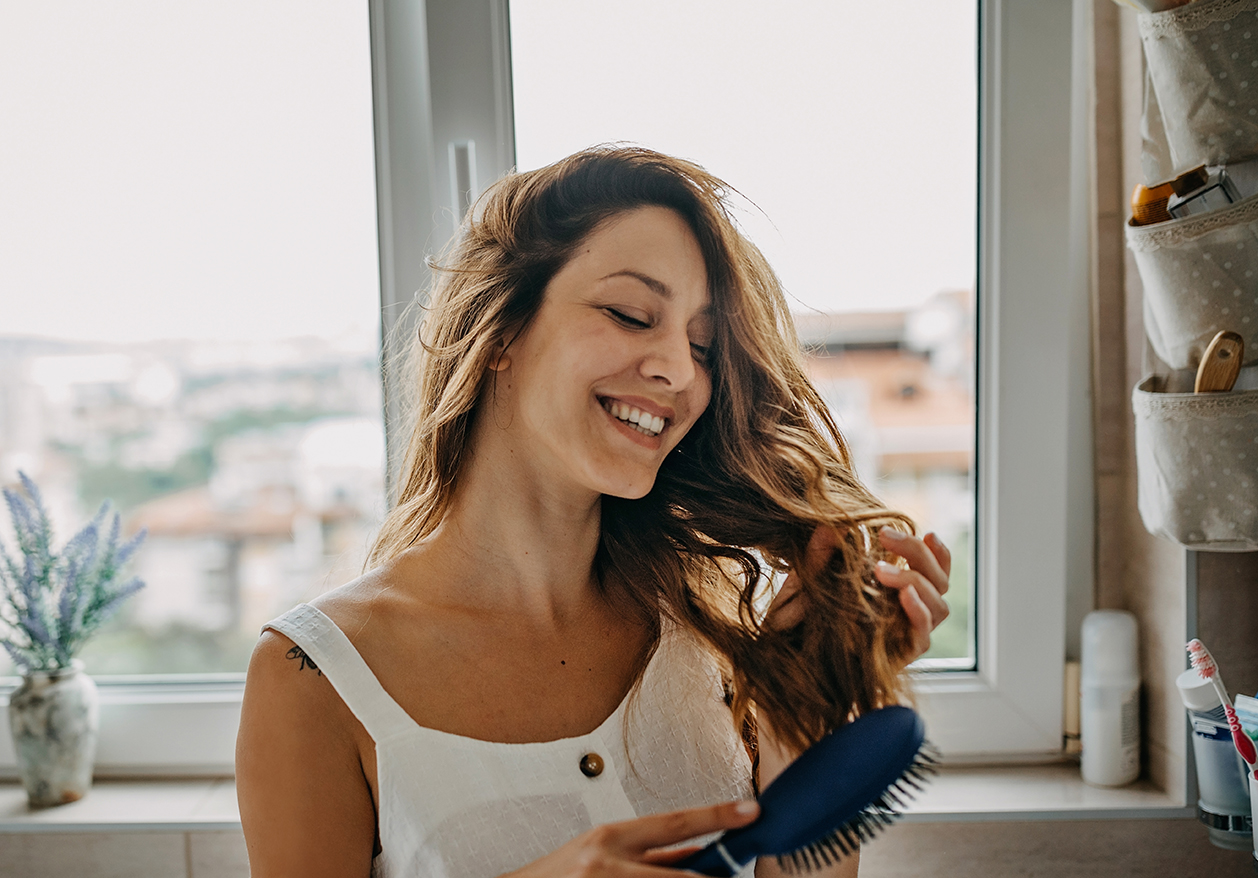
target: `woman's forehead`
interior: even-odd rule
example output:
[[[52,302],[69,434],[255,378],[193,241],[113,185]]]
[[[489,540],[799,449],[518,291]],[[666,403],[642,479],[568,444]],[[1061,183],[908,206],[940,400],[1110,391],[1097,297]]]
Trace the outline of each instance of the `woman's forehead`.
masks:
[[[600,286],[638,285],[665,301],[689,300],[696,311],[709,305],[707,265],[697,239],[686,220],[674,210],[660,207],[644,207],[620,214],[601,224],[585,238],[556,276],[578,274]]]

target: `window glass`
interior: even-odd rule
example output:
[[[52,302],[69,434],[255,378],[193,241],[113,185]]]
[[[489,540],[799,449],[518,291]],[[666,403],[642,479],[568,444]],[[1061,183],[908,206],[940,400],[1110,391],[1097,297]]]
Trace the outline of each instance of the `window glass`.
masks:
[[[57,527],[58,546],[109,497],[124,514],[124,529],[150,531],[135,568],[147,585],[83,652],[89,672],[107,674],[242,672],[261,624],[294,604],[358,575],[369,536],[383,514],[383,440],[379,372],[379,307],[367,3],[355,0],[309,3],[249,0],[188,4],[140,0],[104,4],[84,1],[0,5],[0,290],[0,479],[11,485],[20,469],[39,482]]]
[[[927,666],[974,667],[973,585],[975,412],[975,273],[977,262],[977,3],[760,3],[749,0],[615,0],[594,4],[577,0],[511,0],[510,21],[517,156],[521,169],[532,169],[592,144],[625,140],[696,160],[738,188],[743,198],[739,220],[779,273],[793,305],[813,376],[854,450],[860,473],[885,502],[939,533],[953,550],[952,617],[936,631]]]

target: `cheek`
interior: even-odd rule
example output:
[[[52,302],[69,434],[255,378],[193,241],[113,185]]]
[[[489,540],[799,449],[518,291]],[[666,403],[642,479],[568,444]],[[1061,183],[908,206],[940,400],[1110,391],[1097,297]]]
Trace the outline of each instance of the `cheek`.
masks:
[[[695,421],[704,413],[711,402],[712,390],[713,390],[711,376],[709,372],[705,370],[701,370],[696,381],[696,408],[693,416]]]
[[[710,375],[703,371],[701,380],[697,378],[694,388],[689,413],[689,422],[685,432],[689,432],[707,409],[711,401],[712,387]],[[685,434],[677,437],[677,442],[681,441]]]

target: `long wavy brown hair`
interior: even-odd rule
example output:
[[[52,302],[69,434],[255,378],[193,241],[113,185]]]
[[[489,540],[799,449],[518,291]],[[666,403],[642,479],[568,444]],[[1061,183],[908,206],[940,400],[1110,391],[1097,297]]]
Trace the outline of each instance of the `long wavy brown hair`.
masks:
[[[729,212],[732,189],[697,165],[641,148],[603,145],[537,170],[508,175],[478,200],[450,249],[434,268],[435,282],[416,348],[417,372],[411,437],[398,480],[398,501],[381,528],[368,564],[384,563],[435,530],[449,508],[495,353],[527,327],[541,304],[548,283],[599,223],[635,208],[657,206],[674,210],[689,223],[705,258],[715,332],[709,355],[713,394],[705,412],[662,465],[652,490],[640,500],[604,496],[594,574],[607,596],[656,626],[666,617],[700,635],[728,664],[735,718],[743,720],[752,706],[786,744],[801,749],[854,716],[907,697],[903,671],[912,651],[910,629],[895,594],[875,583],[872,564],[885,556],[875,533],[884,524],[912,530],[912,521],[884,507],[857,478],[849,450],[824,403],[804,372],[800,347],[779,280],[757,248],[739,232]],[[800,572],[806,612],[801,623],[785,631],[764,624],[763,610],[774,579],[789,569]],[[839,545],[829,562],[816,571],[805,564],[806,547],[817,528],[834,528]]]

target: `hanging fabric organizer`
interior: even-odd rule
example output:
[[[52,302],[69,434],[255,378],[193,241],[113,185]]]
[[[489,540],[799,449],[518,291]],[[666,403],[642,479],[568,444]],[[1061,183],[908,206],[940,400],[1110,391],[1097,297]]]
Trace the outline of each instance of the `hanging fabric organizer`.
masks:
[[[1200,0],[1170,11],[1139,16],[1139,27],[1151,80],[1175,173],[1202,164],[1223,164],[1258,152],[1258,0]]]
[[[1195,368],[1207,346],[1219,330],[1230,329],[1245,338],[1245,362],[1258,362],[1258,194],[1225,209],[1187,218],[1143,226],[1127,225],[1127,245],[1132,251],[1143,282],[1145,329],[1150,342],[1159,358],[1175,369]]]
[[[1133,390],[1139,509],[1146,528],[1196,550],[1258,551],[1258,253],[1258,192],[1229,206],[1165,222],[1127,226],[1126,238],[1144,286],[1144,322],[1150,345],[1172,373],[1148,376]],[[1199,0],[1166,12],[1139,15],[1139,27],[1147,63],[1143,163],[1150,187],[1197,167],[1233,164],[1258,157],[1258,0]],[[1242,377],[1230,392],[1193,393],[1193,379],[1205,349],[1222,329],[1240,334],[1245,344]]]
[[[1166,392],[1173,385],[1161,376],[1146,379],[1133,391],[1133,407],[1135,412],[1139,510],[1147,529],[1194,549],[1210,551],[1258,551],[1258,390],[1207,394]]]

